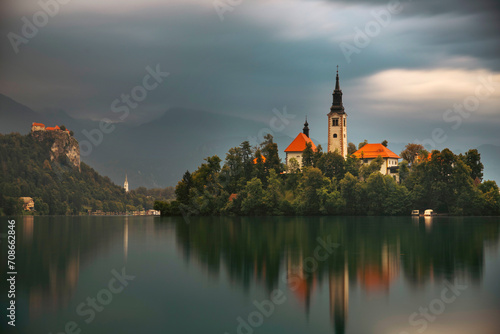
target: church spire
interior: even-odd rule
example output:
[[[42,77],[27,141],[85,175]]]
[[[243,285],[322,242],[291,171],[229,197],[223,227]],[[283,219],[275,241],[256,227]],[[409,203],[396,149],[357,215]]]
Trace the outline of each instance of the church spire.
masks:
[[[338,69],[339,66],[337,64],[337,69],[336,80],[335,91],[336,91],[340,90],[339,80]]]
[[[331,112],[344,113],[344,109],[342,99],[342,91],[340,88],[339,79],[338,68],[338,64],[337,66],[336,83],[335,88],[332,94],[333,98],[332,107],[330,108]]]
[[[307,115],[305,121],[304,125],[303,132],[309,139],[309,129],[307,119]]]

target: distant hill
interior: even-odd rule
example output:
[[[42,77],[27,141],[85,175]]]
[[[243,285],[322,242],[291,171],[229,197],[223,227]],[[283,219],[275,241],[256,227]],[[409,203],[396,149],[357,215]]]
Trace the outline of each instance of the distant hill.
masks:
[[[154,200],[167,200],[166,193],[155,191],[148,192],[144,189],[126,193],[122,187],[115,184],[107,177],[103,177],[85,163],[80,163],[78,151],[78,142],[68,134],[61,131],[39,131],[26,135],[14,134],[0,135],[0,202],[0,214],[4,213],[9,215],[19,213],[19,207],[18,198],[23,197],[30,197],[34,199],[37,212],[43,214],[59,215],[66,214],[77,214],[81,212],[101,210],[108,212],[122,212],[153,208]]]
[[[30,120],[42,122],[46,119],[29,108],[0,93],[0,119],[2,120],[0,123],[0,133],[5,134],[13,132],[18,132],[22,134],[26,134],[30,132],[31,128],[31,124]]]

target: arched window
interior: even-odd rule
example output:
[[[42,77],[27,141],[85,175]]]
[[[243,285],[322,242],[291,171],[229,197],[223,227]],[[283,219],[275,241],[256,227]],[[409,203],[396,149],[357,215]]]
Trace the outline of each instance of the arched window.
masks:
[[[335,134],[334,133],[333,138],[337,138],[337,134]]]

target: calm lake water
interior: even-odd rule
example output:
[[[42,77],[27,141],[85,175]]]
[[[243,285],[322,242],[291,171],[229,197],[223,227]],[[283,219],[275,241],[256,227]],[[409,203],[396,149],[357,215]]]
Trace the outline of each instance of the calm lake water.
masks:
[[[214,218],[191,218],[188,223],[181,218],[137,217],[20,217],[16,220],[17,242],[17,317],[15,333],[120,333],[353,333],[411,334],[415,333],[500,334],[500,218],[322,217]],[[6,217],[1,218],[2,278],[6,271]],[[5,309],[7,301],[5,280],[2,280],[0,300],[2,304],[2,332],[6,331]]]

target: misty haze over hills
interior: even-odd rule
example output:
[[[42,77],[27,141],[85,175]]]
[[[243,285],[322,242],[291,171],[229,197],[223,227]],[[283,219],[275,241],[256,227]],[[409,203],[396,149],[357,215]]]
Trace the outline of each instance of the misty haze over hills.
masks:
[[[186,170],[194,171],[202,162],[204,158],[216,154],[223,160],[228,149],[248,139],[253,146],[257,143],[251,138],[256,138],[268,124],[237,117],[181,108],[172,108],[155,120],[139,125],[132,125],[124,123],[114,123],[115,128],[111,133],[103,135],[102,144],[92,148],[91,153],[80,158],[103,175],[108,176],[117,184],[122,185],[126,173],[132,189],[140,186],[151,187],[175,186]],[[74,131],[75,138],[79,141],[88,140],[83,134],[84,130],[91,132],[99,127],[99,121],[72,118],[63,110],[40,112],[36,112],[0,93],[0,133],[18,132],[25,135],[30,132],[32,122],[41,122],[47,125],[65,125],[69,129]],[[478,147],[484,167],[484,179],[500,180],[500,146],[487,144]],[[283,151],[293,139],[302,129],[302,115],[296,115],[284,132],[274,134],[282,159],[284,159]],[[384,139],[389,140],[389,148],[398,154],[407,143],[392,143],[389,137]],[[314,131],[318,124],[311,124],[311,136],[314,142],[326,148],[325,141],[314,137]],[[457,155],[475,147],[465,147],[460,150],[451,148]],[[352,136],[356,126],[352,124],[347,134]]]

